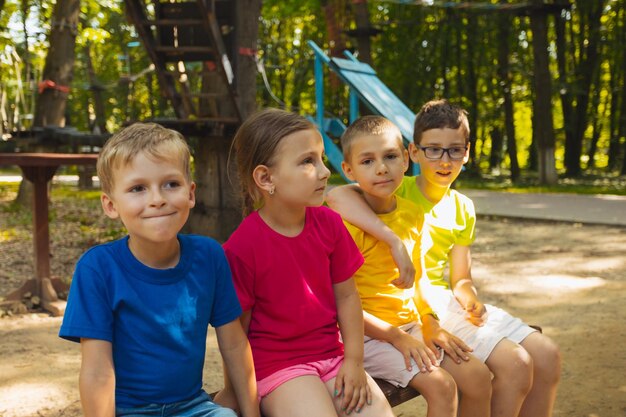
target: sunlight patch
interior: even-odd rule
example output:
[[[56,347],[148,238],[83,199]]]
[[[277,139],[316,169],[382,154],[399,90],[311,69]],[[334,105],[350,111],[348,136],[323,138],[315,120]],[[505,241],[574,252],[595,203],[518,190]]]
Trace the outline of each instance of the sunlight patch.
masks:
[[[606,285],[607,281],[599,277],[586,277],[582,278],[578,277],[563,275],[546,275],[539,277],[529,277],[529,281],[534,287],[553,290],[576,290],[597,288]]]
[[[33,383],[33,384],[24,383],[20,384],[15,384],[9,387],[4,387],[0,388],[0,415],[28,415],[37,413],[38,410],[49,405],[51,399],[64,395],[62,390],[52,384]]]

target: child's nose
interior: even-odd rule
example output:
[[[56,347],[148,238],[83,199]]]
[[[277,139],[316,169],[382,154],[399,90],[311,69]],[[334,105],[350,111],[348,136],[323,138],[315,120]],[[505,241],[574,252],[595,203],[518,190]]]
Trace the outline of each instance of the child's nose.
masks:
[[[152,206],[156,206],[159,207],[164,205],[165,203],[165,199],[161,191],[159,190],[154,190],[151,194],[151,198],[150,203]]]
[[[377,173],[380,174],[384,174],[388,172],[388,168],[385,162],[380,162],[377,166]]]
[[[329,177],[330,175],[330,171],[326,166],[326,165],[322,163],[320,169],[319,176],[321,179],[325,179]]]

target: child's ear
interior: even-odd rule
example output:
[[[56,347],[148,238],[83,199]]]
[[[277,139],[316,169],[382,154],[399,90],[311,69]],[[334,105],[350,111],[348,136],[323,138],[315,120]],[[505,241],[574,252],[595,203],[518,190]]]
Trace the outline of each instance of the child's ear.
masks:
[[[420,151],[418,147],[416,146],[414,142],[410,142],[409,144],[409,148],[408,152],[410,158],[413,163],[417,164],[419,163],[418,152]]]
[[[405,174],[408,169],[409,165],[409,154],[407,150],[403,148],[402,152],[403,158],[403,171]]]
[[[195,196],[195,192],[196,186],[195,182],[191,182],[190,186],[189,195],[190,208],[193,208],[195,205],[196,200]]]
[[[465,153],[465,155],[463,159],[463,164],[465,164],[467,163],[469,159],[471,143],[469,141],[467,144],[467,149]]]
[[[101,196],[101,204],[104,212],[106,216],[112,219],[116,219],[120,216],[115,206],[115,204],[111,197],[106,194],[107,193],[102,193]]]
[[[351,166],[351,165],[344,160],[341,164],[342,169],[345,175],[349,180],[357,182],[356,181],[353,174],[353,172]]]
[[[252,174],[254,179],[255,183],[259,189],[263,190],[269,193],[270,191],[274,189],[274,185],[272,179],[270,170],[267,166],[263,165],[258,165],[254,170]]]

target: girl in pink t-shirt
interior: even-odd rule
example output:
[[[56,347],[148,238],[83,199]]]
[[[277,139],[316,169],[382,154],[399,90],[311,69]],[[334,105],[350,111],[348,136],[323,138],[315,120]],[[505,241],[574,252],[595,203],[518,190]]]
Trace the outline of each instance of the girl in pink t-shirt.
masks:
[[[266,109],[253,115],[241,126],[234,139],[238,171],[244,196],[244,220],[224,246],[232,271],[236,289],[243,309],[242,322],[247,330],[253,355],[262,413],[268,416],[337,416],[355,411],[364,416],[384,417],[393,415],[384,395],[363,369],[363,320],[359,296],[352,276],[362,264],[363,259],[338,214],[322,206],[329,173],[323,162],[324,148],[321,136],[313,124],[301,116],[276,109]]]

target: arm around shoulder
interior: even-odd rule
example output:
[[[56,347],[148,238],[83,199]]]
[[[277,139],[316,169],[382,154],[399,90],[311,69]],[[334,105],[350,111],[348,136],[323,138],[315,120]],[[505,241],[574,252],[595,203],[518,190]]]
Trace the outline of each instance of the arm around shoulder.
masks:
[[[392,283],[400,288],[410,288],[413,284],[416,271],[411,257],[402,241],[374,212],[365,200],[358,186],[353,184],[336,187],[327,193],[326,199],[327,205],[341,215],[343,219],[375,237],[389,246],[394,260],[399,270],[399,278]]]

